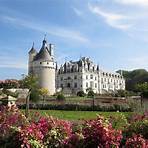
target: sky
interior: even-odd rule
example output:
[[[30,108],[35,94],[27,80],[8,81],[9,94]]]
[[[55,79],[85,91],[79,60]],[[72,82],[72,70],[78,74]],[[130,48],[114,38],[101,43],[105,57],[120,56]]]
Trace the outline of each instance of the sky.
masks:
[[[55,57],[59,65],[69,60],[78,60],[79,58],[84,56],[89,57],[97,64],[99,64],[101,69],[109,71],[115,71],[120,69],[131,70],[140,68],[148,70],[148,0],[0,0],[0,80],[13,78],[20,79],[23,74],[27,74],[28,58],[28,51],[31,49],[33,42],[36,49],[39,51],[45,34],[46,34],[46,38],[49,43],[55,44]]]

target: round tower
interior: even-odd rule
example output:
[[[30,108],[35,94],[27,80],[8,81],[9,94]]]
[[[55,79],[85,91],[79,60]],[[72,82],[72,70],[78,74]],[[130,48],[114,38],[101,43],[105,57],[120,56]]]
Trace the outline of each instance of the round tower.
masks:
[[[33,74],[33,63],[34,59],[37,54],[37,52],[34,47],[34,42],[32,46],[32,47],[29,52],[29,56],[28,69],[28,74]]]
[[[35,75],[36,75],[38,79],[39,85],[42,88],[47,88],[49,92],[50,95],[53,95],[55,92],[55,87],[56,89],[55,82],[55,76],[56,66],[56,62],[54,60],[53,56],[53,52],[51,54],[51,50],[53,51],[53,47],[52,45],[52,50],[51,47],[44,38],[42,45],[42,46],[39,52],[35,57],[33,61],[33,71]]]

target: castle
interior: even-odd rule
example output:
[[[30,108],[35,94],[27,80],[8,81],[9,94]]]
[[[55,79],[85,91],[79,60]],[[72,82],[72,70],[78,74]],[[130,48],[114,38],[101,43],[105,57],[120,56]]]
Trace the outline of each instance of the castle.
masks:
[[[39,52],[37,52],[33,45],[29,53],[28,73],[31,74],[36,75],[38,78],[39,86],[42,88],[47,88],[49,91],[50,95],[52,95],[57,92],[56,91],[61,89],[64,93],[69,94],[77,94],[78,91],[83,91],[86,93],[89,88],[91,88],[94,92],[99,94],[116,92],[118,90],[124,90],[125,88],[125,80],[121,74],[117,73],[106,72],[100,69],[99,65],[94,64],[90,59],[90,58],[83,57],[81,58],[77,61],[72,61],[66,62],[62,65],[61,65],[59,69],[57,67],[57,63],[55,62],[54,51],[54,45],[52,44],[48,44],[48,43],[44,38],[42,45],[42,46]]]

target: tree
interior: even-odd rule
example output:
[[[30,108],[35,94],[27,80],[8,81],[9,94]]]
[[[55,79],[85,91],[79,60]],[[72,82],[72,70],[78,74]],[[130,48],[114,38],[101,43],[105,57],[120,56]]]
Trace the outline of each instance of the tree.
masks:
[[[65,99],[65,98],[64,94],[60,92],[57,96],[56,99],[58,101],[64,101]]]
[[[136,86],[136,90],[141,93],[141,96],[144,97],[148,97],[148,83],[146,81],[145,83],[137,84]]]
[[[28,94],[26,98],[26,107],[25,114],[27,118],[29,114],[29,103],[30,97],[32,92],[38,91],[38,86],[37,79],[38,81],[37,77],[36,77],[33,75],[29,75],[27,76],[26,76],[21,80],[21,84],[23,88],[28,88],[29,89]]]
[[[47,88],[43,88],[39,89],[39,92],[42,97],[43,95],[43,105],[45,103],[45,99],[49,92]]]
[[[130,71],[126,71],[122,70],[123,77],[126,79],[126,89],[129,91],[136,91],[136,87],[134,87],[138,84],[145,83],[143,82],[148,82],[148,72],[144,69],[135,69],[137,70]],[[119,73],[121,73],[121,70],[118,70],[120,71],[116,71]]]
[[[84,91],[78,91],[77,94],[77,96],[82,97],[86,96],[85,95]]]

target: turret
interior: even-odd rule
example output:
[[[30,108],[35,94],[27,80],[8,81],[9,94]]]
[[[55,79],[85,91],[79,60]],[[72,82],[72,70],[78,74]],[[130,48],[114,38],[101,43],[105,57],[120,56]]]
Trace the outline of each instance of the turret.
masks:
[[[33,74],[33,62],[37,54],[37,52],[34,47],[34,42],[32,46],[32,47],[29,52],[29,56],[28,69],[28,74]]]
[[[54,56],[54,47],[55,49],[54,44],[49,44],[50,52],[50,54],[53,58]]]
[[[34,58],[37,54],[37,52],[34,47],[34,42],[32,46],[32,47],[29,52],[29,62],[31,62],[35,59]]]

